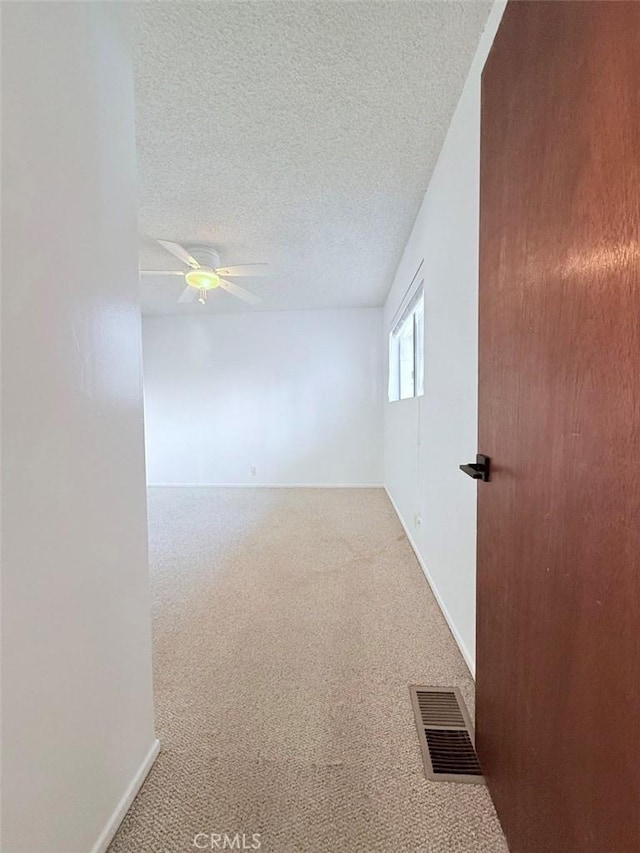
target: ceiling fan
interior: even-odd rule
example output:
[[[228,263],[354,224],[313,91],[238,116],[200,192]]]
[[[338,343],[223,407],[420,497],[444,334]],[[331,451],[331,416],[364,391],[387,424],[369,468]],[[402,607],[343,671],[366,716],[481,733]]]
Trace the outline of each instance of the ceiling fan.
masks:
[[[140,275],[179,275],[184,277],[187,284],[178,299],[178,303],[189,303],[197,299],[203,305],[206,301],[208,292],[219,287],[234,296],[250,304],[256,305],[262,302],[261,298],[233,282],[227,280],[222,276],[239,277],[248,276],[252,277],[272,275],[269,264],[259,263],[221,267],[218,253],[213,248],[205,246],[190,246],[186,248],[172,241],[157,240],[160,245],[190,268],[186,270],[140,270]]]

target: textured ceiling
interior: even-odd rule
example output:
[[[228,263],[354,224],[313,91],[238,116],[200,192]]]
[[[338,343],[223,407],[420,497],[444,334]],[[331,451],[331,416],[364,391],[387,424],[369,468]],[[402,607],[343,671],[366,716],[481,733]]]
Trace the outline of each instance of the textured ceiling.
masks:
[[[379,305],[383,303],[437,157],[490,8],[491,2],[374,2],[269,2],[250,2],[126,4],[135,67],[142,268],[168,269],[181,267],[151,240],[161,238],[187,243],[213,243],[224,265],[268,261],[276,271],[272,278],[236,280],[263,297],[263,310]],[[182,279],[150,277],[142,282],[143,310],[146,314],[257,310],[217,290],[205,304],[177,305]]]

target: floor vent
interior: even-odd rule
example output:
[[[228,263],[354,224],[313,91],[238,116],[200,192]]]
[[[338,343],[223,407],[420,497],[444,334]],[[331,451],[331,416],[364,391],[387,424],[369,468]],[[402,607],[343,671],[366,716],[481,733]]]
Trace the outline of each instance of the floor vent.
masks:
[[[410,690],[412,703],[421,746],[426,777],[431,780],[473,783],[482,783],[484,779],[474,746],[473,731],[463,698],[458,688],[446,687],[411,686]]]

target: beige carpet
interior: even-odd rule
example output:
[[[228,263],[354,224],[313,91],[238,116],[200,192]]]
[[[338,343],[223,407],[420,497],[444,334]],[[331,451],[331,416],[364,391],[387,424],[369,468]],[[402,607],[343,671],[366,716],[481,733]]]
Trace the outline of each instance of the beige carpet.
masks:
[[[266,853],[374,853],[501,853],[507,849],[487,791],[481,786],[426,782],[408,692],[409,683],[458,684],[472,709],[472,681],[384,491],[380,490],[152,488],[149,495],[157,731],[163,750],[110,848],[111,853],[185,853],[206,844],[228,832],[230,841],[251,845],[253,833],[260,833],[260,849]]]

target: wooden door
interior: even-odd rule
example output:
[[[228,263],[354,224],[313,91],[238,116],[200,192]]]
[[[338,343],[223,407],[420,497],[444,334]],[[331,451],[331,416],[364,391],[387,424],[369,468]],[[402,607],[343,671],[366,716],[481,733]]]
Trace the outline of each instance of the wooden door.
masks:
[[[482,77],[480,304],[479,452],[492,457],[492,481],[478,485],[477,739],[480,756],[512,853],[640,853],[640,2],[515,2],[508,5]]]

